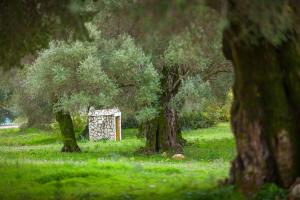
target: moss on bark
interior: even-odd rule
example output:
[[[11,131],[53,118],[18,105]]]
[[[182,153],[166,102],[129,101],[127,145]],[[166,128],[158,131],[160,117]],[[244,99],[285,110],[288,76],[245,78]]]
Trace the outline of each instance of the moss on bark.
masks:
[[[178,126],[178,121],[177,117],[175,113],[170,114],[168,110],[162,110],[159,116],[159,117],[156,118],[145,124],[144,127],[146,134],[146,149],[151,152],[172,151],[172,152],[181,153],[183,152],[182,146],[184,142],[184,139],[182,138],[180,129]]]
[[[162,70],[163,77],[161,81],[161,87],[163,91],[160,98],[160,104],[161,106],[159,116],[152,120],[144,124],[144,128],[146,133],[146,138],[147,142],[146,147],[150,152],[169,151],[177,152],[178,154],[183,152],[182,144],[183,146],[184,140],[181,134],[181,128],[179,123],[177,111],[173,107],[171,104],[172,100],[177,93],[180,85],[180,77],[179,70],[176,68],[179,66],[174,66],[172,67],[164,67],[163,72]]]
[[[63,146],[61,151],[64,152],[79,152],[80,150],[79,146],[78,146],[75,138],[75,134],[72,119],[70,113],[62,111],[59,111],[55,113],[55,115],[56,119],[59,124],[59,125],[61,132],[64,146]]]
[[[266,40],[259,38],[258,43],[252,43],[246,40],[236,38],[241,34],[239,25],[233,24],[224,32],[224,54],[234,63],[235,79],[233,88],[234,100],[231,113],[232,115],[231,123],[237,144],[237,156],[232,164],[230,182],[236,184],[243,192],[250,193],[259,189],[263,184],[272,182],[284,187],[289,187],[300,174],[299,159],[299,133],[300,129],[299,125],[300,101],[300,81],[299,77],[300,69],[300,59],[299,42],[294,35],[287,41],[278,46],[271,44]]]

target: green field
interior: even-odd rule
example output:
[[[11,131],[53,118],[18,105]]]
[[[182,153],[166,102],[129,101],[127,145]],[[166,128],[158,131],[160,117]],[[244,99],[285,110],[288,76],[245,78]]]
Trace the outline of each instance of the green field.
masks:
[[[136,129],[123,129],[123,140],[119,142],[110,142],[106,141],[96,142],[79,141],[82,153],[60,153],[61,145],[58,133],[44,132],[33,129],[22,131],[15,129],[0,130],[0,199],[125,199],[154,200],[161,199],[241,199],[239,195],[231,186],[218,188],[218,180],[228,177],[230,159],[234,159],[235,151],[235,145],[228,124],[221,124],[212,128],[188,131],[184,131],[183,136],[188,142],[184,149],[185,159],[181,161],[172,160],[171,155],[164,157],[159,154],[149,156],[138,153],[138,149],[144,145],[144,141],[136,138]]]

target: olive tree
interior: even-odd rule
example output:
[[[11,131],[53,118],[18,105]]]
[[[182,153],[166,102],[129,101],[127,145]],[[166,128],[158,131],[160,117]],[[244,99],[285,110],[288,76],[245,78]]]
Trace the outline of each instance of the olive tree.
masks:
[[[72,120],[70,112],[75,110],[79,110],[89,103],[106,104],[117,92],[116,86],[103,72],[100,60],[95,56],[96,52],[95,48],[84,43],[80,42],[69,43],[63,42],[51,42],[49,49],[42,50],[35,62],[27,68],[27,75],[26,79],[27,87],[30,93],[50,101],[53,107],[55,117],[59,125],[63,138],[64,145],[61,151],[71,152],[80,150],[76,142],[75,137]]]
[[[224,72],[231,73],[230,63],[226,60],[222,54],[221,47],[222,28],[223,24],[221,19],[217,13],[200,4],[174,1],[151,1],[135,2],[126,0],[119,2],[114,2],[100,1],[100,11],[93,21],[106,38],[114,38],[121,34],[126,33],[132,35],[148,55],[152,55],[152,61],[153,65],[160,75],[160,85],[161,91],[159,97],[159,103],[157,107],[157,114],[155,118],[150,118],[143,123],[143,129],[147,140],[146,149],[151,152],[170,151],[182,152],[182,146],[184,141],[181,135],[181,127],[178,117],[180,106],[178,105],[174,107],[174,100],[184,82],[189,79],[197,82],[195,77],[199,77],[198,84],[205,84],[212,77]],[[143,17],[146,13],[147,17]]]
[[[31,95],[39,97],[51,102],[56,119],[59,124],[63,138],[64,146],[62,150],[70,152],[80,150],[76,142],[71,115],[73,113],[84,110],[91,105],[104,108],[114,106],[121,106],[126,102],[135,108],[141,119],[145,115],[149,116],[154,115],[155,111],[154,107],[156,99],[156,95],[159,91],[158,82],[158,75],[151,63],[150,58],[146,56],[140,48],[136,46],[133,40],[128,36],[122,36],[115,40],[108,41],[101,37],[100,32],[93,42],[68,42],[57,41],[51,42],[48,49],[41,51],[35,62],[31,66],[27,66],[26,81],[27,88]]]

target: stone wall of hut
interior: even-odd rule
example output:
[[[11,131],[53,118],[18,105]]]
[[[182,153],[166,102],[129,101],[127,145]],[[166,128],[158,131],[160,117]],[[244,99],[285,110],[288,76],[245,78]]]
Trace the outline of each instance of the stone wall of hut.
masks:
[[[115,125],[114,127],[115,121],[114,116],[110,115],[104,115],[100,116],[90,116],[89,119],[89,134],[90,140],[95,140],[93,141],[100,140],[115,140]]]

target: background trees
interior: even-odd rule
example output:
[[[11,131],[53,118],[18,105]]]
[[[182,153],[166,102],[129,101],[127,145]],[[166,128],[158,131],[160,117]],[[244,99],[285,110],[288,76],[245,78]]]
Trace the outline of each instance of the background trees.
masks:
[[[288,188],[300,174],[299,159],[299,91],[299,2],[279,0],[273,1],[244,1],[234,0],[209,2],[227,16],[228,24],[221,20],[222,16],[195,1],[104,1],[88,2],[93,7],[89,10],[86,4],[75,1],[52,2],[32,1],[0,1],[0,41],[2,48],[0,52],[1,67],[9,68],[19,64],[20,59],[29,54],[34,54],[37,49],[47,46],[50,38],[70,39],[69,42],[55,42],[50,45],[49,49],[43,50],[33,65],[27,70],[26,86],[37,99],[41,98],[53,108],[65,139],[64,151],[75,151],[80,149],[76,145],[70,113],[79,111],[92,104],[104,107],[112,103],[136,111],[146,133],[148,150],[152,152],[167,150],[182,151],[182,140],[180,132],[179,114],[183,109],[188,110],[205,92],[224,97],[227,92],[228,85],[222,82],[230,83],[231,77],[222,75],[221,79],[216,80],[217,74],[231,72],[230,65],[220,52],[222,28],[226,27],[223,33],[223,50],[226,57],[234,63],[235,81],[233,90],[234,100],[232,111],[232,126],[236,138],[238,154],[233,163],[230,182],[237,184],[241,189],[247,192],[260,188],[264,183],[273,182]],[[91,24],[87,26],[92,36],[90,42],[70,42],[76,38],[87,37],[87,31],[82,22],[91,12],[94,16]],[[6,101],[10,95],[11,91],[1,89],[1,101]],[[8,105],[2,105],[2,110],[6,110]],[[71,35],[69,30],[75,30]],[[70,29],[65,27],[70,24]]]
[[[181,152],[183,142],[180,131],[181,129],[178,116],[182,106],[188,98],[176,98],[176,96],[182,88],[189,89],[183,86],[185,80],[189,83],[193,82],[198,85],[205,84],[209,87],[206,82],[222,73],[231,73],[230,65],[223,57],[221,51],[221,33],[222,21],[215,12],[200,4],[195,4],[184,2],[155,1],[139,2],[124,1],[120,3],[108,3],[104,1],[98,4],[100,10],[98,14],[94,17],[93,22],[106,38],[114,38],[121,34],[125,33],[129,34],[136,39],[137,43],[141,45],[147,54],[152,55],[152,61],[154,66],[161,75],[160,86],[162,91],[159,100],[158,112],[155,118],[149,118],[143,125],[147,140],[147,149],[152,152],[157,152],[163,150],[172,150]],[[185,92],[190,95],[195,91]],[[225,90],[226,91],[230,84],[228,84]]]
[[[151,62],[156,70],[164,74],[161,80],[159,88],[164,88],[160,96],[170,93],[166,87],[166,80],[171,78],[173,82],[177,85],[168,99],[160,98],[160,101],[166,101],[159,104],[164,106],[154,108],[153,106],[145,112],[139,112],[148,115],[148,126],[156,112],[158,120],[158,110],[165,121],[169,123],[168,127],[161,127],[162,134],[158,134],[162,141],[164,137],[169,138],[173,138],[164,145],[158,143],[156,150],[149,144],[154,142],[154,133],[159,127],[158,122],[153,130],[147,129],[148,134],[149,148],[151,151],[158,151],[162,149],[174,149],[174,144],[178,150],[181,145],[180,126],[178,123],[178,113],[181,109],[179,104],[185,104],[177,102],[176,110],[173,105],[175,101],[170,102],[179,89],[182,81],[187,77],[186,68],[194,67],[194,69],[198,67],[201,70],[193,74],[194,75],[201,71],[201,77],[199,80],[204,84],[209,79],[213,80],[213,77],[217,77],[220,73],[231,72],[229,65],[224,59],[219,51],[220,47],[220,27],[222,27],[222,23],[216,13],[199,4],[192,5],[191,3],[183,2],[154,1],[140,2],[123,1],[119,2],[97,1],[93,2],[67,1],[60,3],[53,2],[47,3],[36,1],[31,3],[28,1],[11,3],[3,2],[3,18],[9,18],[12,9],[19,15],[13,19],[20,22],[6,25],[9,27],[2,32],[6,39],[10,34],[11,28],[11,24],[16,24],[17,30],[26,30],[23,36],[18,35],[17,39],[9,44],[8,39],[3,40],[8,50],[15,49],[17,41],[22,40],[30,36],[33,41],[29,40],[26,44],[19,46],[15,57],[24,59],[28,52],[33,53],[37,49],[47,46],[49,39],[54,38],[64,39],[71,38],[88,38],[88,32],[85,26],[83,26],[83,21],[88,18],[93,19],[93,23],[101,32],[105,39],[115,39],[124,34],[128,34],[135,39],[138,44],[143,48],[147,57],[151,57]],[[15,62],[21,59],[11,59],[7,56],[12,55],[9,53],[1,52],[6,61],[2,66],[9,66],[18,65]],[[214,92],[220,96],[218,90],[217,81],[210,81]],[[173,55],[177,56],[182,53],[181,57],[175,58],[188,63],[175,63]],[[32,18],[33,15],[35,17],[31,24],[25,23],[28,18]],[[183,47],[180,51],[187,51],[185,52],[174,52],[175,48],[180,48]],[[174,72],[178,73],[173,77],[164,78]],[[189,48],[184,47],[189,43],[194,45]],[[201,57],[198,61],[194,60],[196,55]],[[6,27],[3,20],[1,27]],[[130,88],[125,84],[124,90]],[[213,41],[214,45],[210,45],[209,41]],[[162,114],[170,110],[169,114]],[[142,117],[144,122],[147,117]],[[22,12],[27,9],[29,12]],[[144,14],[150,17],[145,18]],[[208,24],[208,18],[211,23]],[[209,33],[218,33],[214,35]],[[197,49],[196,45],[201,48]],[[176,138],[180,138],[178,142]]]
[[[28,66],[26,74],[26,87],[32,96],[48,102],[52,105],[56,119],[59,124],[61,132],[63,136],[64,146],[62,151],[79,151],[78,145],[77,147],[71,113],[84,112],[92,105],[101,108],[122,105],[133,106],[141,121],[145,116],[148,120],[156,111],[152,107],[156,100],[156,94],[159,90],[158,83],[158,75],[154,69],[149,59],[140,48],[136,47],[133,41],[130,37],[126,36],[121,37],[115,40],[106,41],[98,34],[94,42],[69,42],[55,41],[50,44],[50,48],[42,51],[37,58],[33,65]]]
[[[73,111],[79,111],[92,102],[98,105],[104,105],[109,103],[111,98],[116,94],[116,87],[102,71],[100,60],[95,57],[96,49],[93,47],[81,42],[77,42],[70,44],[63,42],[52,42],[49,49],[42,51],[32,66],[28,68],[26,76],[27,88],[31,94],[50,102],[53,107],[56,119],[59,124],[63,138],[64,144],[62,151],[78,151],[80,150],[76,143],[73,125],[70,112]]]

